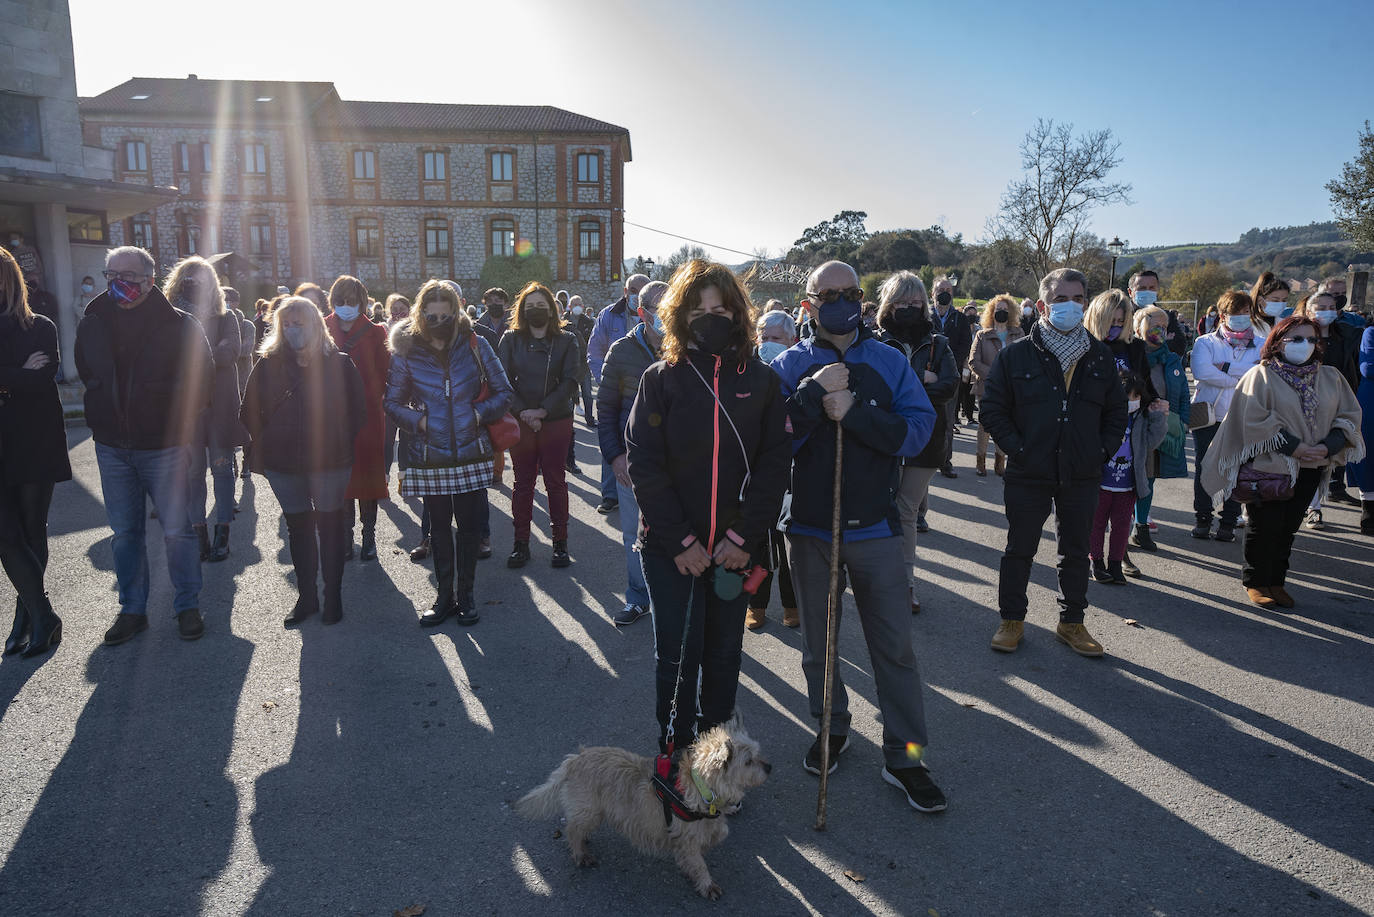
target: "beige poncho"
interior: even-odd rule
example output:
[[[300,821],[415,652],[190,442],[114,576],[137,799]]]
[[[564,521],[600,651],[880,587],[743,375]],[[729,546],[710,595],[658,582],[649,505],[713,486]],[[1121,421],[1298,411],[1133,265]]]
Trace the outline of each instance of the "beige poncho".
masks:
[[[1358,462],[1364,458],[1365,446],[1360,432],[1361,410],[1354,394],[1337,368],[1322,366],[1316,379],[1317,407],[1311,424],[1305,419],[1299,393],[1262,362],[1248,371],[1238,383],[1231,405],[1204,457],[1200,471],[1202,488],[1216,501],[1228,496],[1233,491],[1240,466],[1252,460],[1256,471],[1275,474],[1286,473],[1294,483],[1301,467],[1329,469],[1331,465]],[[1279,451],[1285,430],[1300,438],[1304,445],[1320,444],[1334,428],[1346,433],[1346,447],[1322,461],[1301,463]]]

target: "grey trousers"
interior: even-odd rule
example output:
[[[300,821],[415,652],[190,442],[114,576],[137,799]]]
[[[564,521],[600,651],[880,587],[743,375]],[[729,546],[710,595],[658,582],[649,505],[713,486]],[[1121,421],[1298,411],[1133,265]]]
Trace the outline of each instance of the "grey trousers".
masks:
[[[907,753],[908,743],[927,746],[927,733],[921,683],[912,641],[912,625],[902,539],[897,536],[846,543],[841,546],[840,559],[852,587],[872,665],[883,726],[883,756],[888,767],[909,767],[916,763]],[[829,542],[816,537],[787,535],[801,626],[803,671],[805,675],[811,716],[820,724],[823,710],[830,548]],[[831,734],[847,735],[851,724],[847,693],[837,664],[834,674]],[[841,622],[838,609],[836,627]]]

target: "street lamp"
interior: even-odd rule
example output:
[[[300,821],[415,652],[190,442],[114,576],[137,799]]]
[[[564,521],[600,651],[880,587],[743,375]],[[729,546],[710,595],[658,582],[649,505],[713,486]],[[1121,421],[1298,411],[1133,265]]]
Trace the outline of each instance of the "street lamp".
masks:
[[[1126,246],[1117,236],[1113,236],[1113,240],[1106,245],[1112,256],[1110,288],[1115,286],[1115,272],[1117,260],[1122,254]]]
[[[655,263],[652,259],[644,259],[643,262],[645,269],[646,276],[648,276],[652,281],[652,276]]]

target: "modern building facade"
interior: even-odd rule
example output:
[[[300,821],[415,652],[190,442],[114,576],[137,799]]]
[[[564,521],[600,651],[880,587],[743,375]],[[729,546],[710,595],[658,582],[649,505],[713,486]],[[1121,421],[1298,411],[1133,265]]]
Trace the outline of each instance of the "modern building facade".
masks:
[[[252,263],[258,281],[291,285],[308,279],[326,285],[338,274],[357,274],[374,290],[412,293],[426,277],[453,277],[471,294],[491,256],[544,255],[556,283],[598,303],[620,295],[623,249],[623,170],[631,152],[627,129],[553,107],[348,101],[340,98],[332,83],[200,80],[193,75],[183,79],[136,78],[80,103],[85,143],[112,151],[121,181],[177,187],[178,198],[109,226],[111,239],[147,246],[163,266],[187,255],[233,252]]]

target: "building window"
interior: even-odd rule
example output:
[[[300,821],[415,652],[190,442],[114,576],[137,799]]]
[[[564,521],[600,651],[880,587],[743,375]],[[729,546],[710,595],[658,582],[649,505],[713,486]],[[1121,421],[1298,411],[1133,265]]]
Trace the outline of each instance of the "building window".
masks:
[[[200,145],[202,172],[210,173],[213,159],[212,154],[212,144],[208,142],[204,142]]]
[[[267,171],[267,157],[265,145],[260,143],[247,143],[244,147],[244,173],[265,175]]]
[[[375,165],[375,152],[370,150],[354,150],[353,155],[353,180],[375,180],[376,176]]]
[[[513,152],[492,152],[491,157],[491,182],[511,182],[513,178]]]
[[[202,235],[201,228],[193,216],[183,215],[179,217],[178,238],[178,256],[184,258],[201,253],[201,247]]]
[[[0,154],[32,158],[41,157],[43,150],[39,103],[37,98],[9,92],[0,92]]]
[[[601,227],[600,222],[585,220],[579,223],[579,259],[584,260],[599,260],[601,256]]]
[[[600,154],[594,153],[578,153],[577,158],[577,182],[582,183],[600,183]]]
[[[423,154],[423,180],[428,181],[446,181],[446,154],[442,151],[428,151]]]
[[[179,142],[174,145],[174,155],[173,160],[175,172],[191,172],[191,149],[189,144],[185,142]]]
[[[450,252],[448,222],[443,219],[432,218],[424,220],[425,255],[429,258],[447,258]]]
[[[496,255],[513,255],[515,251],[515,224],[512,220],[498,219],[491,222],[491,254]]]
[[[153,225],[151,216],[147,213],[142,213],[132,217],[130,229],[130,244],[152,251],[153,246]]]
[[[108,244],[108,236],[106,220],[104,212],[84,211],[68,209],[67,214],[70,241],[80,243]]]
[[[377,218],[361,217],[354,220],[354,256],[367,258],[378,257],[380,253],[380,227]]]
[[[270,256],[273,251],[271,218],[264,215],[258,215],[250,218],[248,228],[248,244],[249,254],[253,256]]]
[[[148,172],[148,165],[147,146],[145,142],[140,140],[130,140],[124,142],[124,169],[128,172]]]

